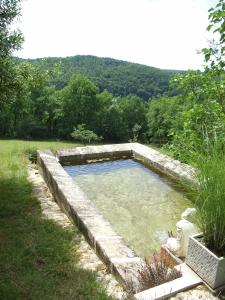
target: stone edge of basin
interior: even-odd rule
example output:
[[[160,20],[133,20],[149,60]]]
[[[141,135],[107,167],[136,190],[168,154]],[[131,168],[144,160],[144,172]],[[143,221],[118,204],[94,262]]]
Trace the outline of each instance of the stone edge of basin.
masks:
[[[134,158],[142,161],[146,165],[155,169],[161,173],[180,181],[184,181],[194,183],[195,181],[195,169],[190,166],[172,158],[167,155],[163,154],[158,151],[147,146],[143,145],[139,143],[126,143],[122,144],[116,144],[97,146],[92,146],[80,147],[65,149],[57,151],[57,157],[62,165],[63,164],[85,162],[89,160],[107,159],[124,158]]]
[[[56,201],[60,207],[67,215],[78,227],[97,254],[108,267],[116,277],[120,283],[124,285],[128,281],[132,280],[138,284],[137,280],[137,269],[143,261],[126,245],[121,236],[117,235],[112,228],[109,222],[103,218],[94,205],[86,196],[79,187],[66,172],[60,163],[84,162],[90,160],[124,158],[134,158],[140,160],[145,164],[175,179],[193,182],[194,169],[155,150],[138,143],[127,143],[125,144],[118,144],[99,146],[92,146],[71,148],[58,151],[56,158],[50,150],[42,151],[38,151],[37,160],[40,171]]]
[[[132,149],[131,145],[133,144],[125,143],[127,144],[116,144],[106,145],[94,146],[90,146],[71,148],[64,149],[57,151],[57,156],[60,162],[60,163],[64,164],[80,162],[85,162],[89,160],[94,160],[113,159],[127,157],[131,157],[132,155]]]
[[[65,171],[51,151],[37,151],[37,160],[39,169],[55,200],[63,211],[65,212],[72,222],[76,224],[96,253],[115,276],[121,284],[125,285],[127,281],[131,280],[136,283],[137,277],[137,268],[142,263],[142,259],[139,257],[126,245],[121,236],[115,233],[110,224],[98,211],[90,200],[86,196],[69,175]]]

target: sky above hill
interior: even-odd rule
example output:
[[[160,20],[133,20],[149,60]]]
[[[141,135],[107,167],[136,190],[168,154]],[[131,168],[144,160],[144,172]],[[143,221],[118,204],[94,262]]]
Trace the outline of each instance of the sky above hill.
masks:
[[[89,54],[104,57],[110,57],[166,69],[200,69],[204,61],[202,55],[197,54],[197,50],[207,46],[209,37],[206,28],[208,24],[208,9],[217,4],[218,0],[63,0],[25,0],[22,4],[22,15],[17,25],[24,34],[25,41],[22,50],[14,54],[20,57],[29,58],[45,57],[49,56],[60,57]]]

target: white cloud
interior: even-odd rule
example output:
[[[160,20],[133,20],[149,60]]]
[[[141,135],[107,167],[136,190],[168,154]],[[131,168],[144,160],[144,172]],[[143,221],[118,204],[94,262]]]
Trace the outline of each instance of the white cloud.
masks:
[[[28,0],[23,3],[20,27],[25,37],[25,42],[22,50],[17,53],[18,56],[23,57],[69,56],[80,54],[88,54],[107,57],[111,57],[149,65],[162,68],[178,69],[199,68],[202,63],[201,57],[195,51],[206,46],[206,27],[208,23],[208,9],[218,1],[214,0],[63,0]]]

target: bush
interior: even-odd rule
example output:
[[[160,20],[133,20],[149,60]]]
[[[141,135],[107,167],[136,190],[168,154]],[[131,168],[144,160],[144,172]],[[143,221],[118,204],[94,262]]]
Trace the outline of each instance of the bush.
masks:
[[[183,126],[182,130],[175,128],[171,131],[173,137],[173,141],[171,145],[164,146],[167,148],[173,153],[173,156],[185,162],[192,163],[193,159],[196,155],[196,153],[204,153],[208,147],[209,143],[213,145],[216,140],[225,140],[225,115],[222,109],[222,106],[215,101],[205,101],[205,104],[196,104],[190,109],[183,112]]]
[[[87,143],[90,144],[92,142],[100,142],[102,139],[102,137],[100,137],[95,133],[92,131],[85,128],[87,126],[84,124],[80,124],[76,127],[74,127],[74,131],[71,134],[72,137],[77,141],[79,141],[85,144]]]
[[[24,151],[25,154],[30,161],[35,164],[37,163],[37,148],[33,147],[31,148],[26,148]]]
[[[18,125],[16,129],[16,136],[22,138],[26,139],[39,138],[43,139],[48,137],[48,130],[45,124],[38,120],[28,118],[21,121]]]

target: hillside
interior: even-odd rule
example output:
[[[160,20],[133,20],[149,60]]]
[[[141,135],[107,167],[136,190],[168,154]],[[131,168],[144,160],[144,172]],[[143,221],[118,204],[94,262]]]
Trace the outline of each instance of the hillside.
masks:
[[[39,59],[28,59],[28,61],[35,65],[40,65],[45,69],[59,63],[61,64],[61,73],[53,80],[59,90],[64,87],[68,82],[71,76],[75,73],[80,73],[86,76],[96,84],[100,92],[106,89],[115,96],[132,94],[140,96],[142,99],[147,100],[151,97],[168,92],[168,84],[171,77],[176,73],[182,71],[168,70],[164,70],[139,64],[108,58],[101,58],[93,56],[88,56],[78,55],[76,56],[61,58],[62,57],[56,58],[51,57]],[[168,93],[173,95],[173,90]]]

